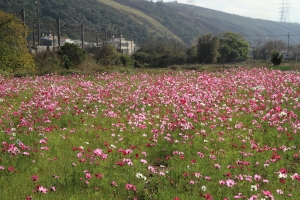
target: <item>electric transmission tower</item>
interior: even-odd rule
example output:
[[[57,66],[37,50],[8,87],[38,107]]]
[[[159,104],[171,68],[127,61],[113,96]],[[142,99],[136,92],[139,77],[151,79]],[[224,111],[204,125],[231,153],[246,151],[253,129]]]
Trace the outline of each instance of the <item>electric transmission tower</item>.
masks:
[[[290,7],[289,0],[282,0],[280,14],[280,22],[290,22],[289,15],[290,11]]]
[[[194,5],[195,5],[194,0],[187,0],[187,4]]]

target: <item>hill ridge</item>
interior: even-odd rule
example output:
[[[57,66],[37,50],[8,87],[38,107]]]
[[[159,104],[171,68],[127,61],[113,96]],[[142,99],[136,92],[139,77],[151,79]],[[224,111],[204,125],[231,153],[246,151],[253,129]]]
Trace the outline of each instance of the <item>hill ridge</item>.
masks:
[[[107,30],[107,37],[121,33],[125,37],[136,41],[136,43],[140,43],[151,40],[151,38],[158,36],[165,38],[175,38],[183,42],[187,45],[192,45],[201,34],[208,33],[212,33],[216,34],[228,31],[239,33],[244,36],[247,41],[251,43],[255,40],[259,40],[265,41],[267,36],[270,39],[281,39],[285,41],[289,40],[290,44],[300,43],[300,24],[294,23],[284,23],[247,17],[223,12],[201,7],[171,2],[166,3],[158,2],[153,3],[143,0],[87,0],[83,1],[79,0],[74,0],[70,1],[64,0],[39,0],[40,4],[40,16],[42,20],[55,19],[60,17],[62,25],[83,23],[87,29],[93,29],[103,31]],[[0,5],[2,11],[18,12],[22,8],[26,8],[26,21],[32,21],[36,20],[37,12],[36,0],[1,0]],[[80,38],[80,34],[75,31],[66,31],[61,34],[67,35],[73,38]],[[49,32],[49,26],[45,25],[42,28],[45,33]],[[29,27],[33,25],[28,23]],[[101,37],[104,37],[102,33]]]

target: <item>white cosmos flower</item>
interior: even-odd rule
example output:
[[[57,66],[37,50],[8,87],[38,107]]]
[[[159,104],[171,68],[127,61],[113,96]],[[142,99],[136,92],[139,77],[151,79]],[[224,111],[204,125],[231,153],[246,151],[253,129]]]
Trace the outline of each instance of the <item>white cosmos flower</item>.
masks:
[[[278,178],[287,178],[287,174],[279,173]]]
[[[257,189],[258,189],[256,185],[251,185],[251,191],[257,191]]]

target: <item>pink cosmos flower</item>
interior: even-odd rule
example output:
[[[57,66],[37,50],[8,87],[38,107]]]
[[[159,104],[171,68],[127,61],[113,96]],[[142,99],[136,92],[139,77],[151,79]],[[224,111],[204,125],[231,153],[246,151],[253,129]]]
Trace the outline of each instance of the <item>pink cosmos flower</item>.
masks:
[[[9,171],[11,172],[15,170],[13,166],[11,166],[8,168],[8,172]]]
[[[201,152],[197,152],[197,154],[198,154],[200,158],[204,158],[204,154]]]
[[[264,195],[268,198],[274,199],[273,198],[273,196],[271,192],[267,190],[264,190],[262,191]]]
[[[229,179],[225,181],[227,182],[226,183],[228,187],[233,187],[236,183],[233,181],[235,180]]]
[[[220,169],[221,166],[218,164],[214,164],[214,167]]]
[[[207,200],[213,200],[213,198],[211,194],[205,194],[204,198]]]
[[[103,174],[97,173],[99,174],[95,174],[95,177],[99,179],[102,179],[103,178]]]
[[[261,179],[261,176],[256,174],[255,173],[254,178],[257,182],[258,181]]]
[[[32,175],[34,176],[31,176],[31,179],[35,182],[40,178],[36,175]]]
[[[114,181],[112,181],[111,184],[113,186],[117,186],[117,183]]]
[[[258,200],[258,196],[257,195],[253,195],[248,199],[251,200]]]
[[[39,186],[38,191],[43,193],[46,194],[48,190],[48,189],[41,186]]]
[[[127,190],[131,190],[136,191],[136,186],[131,184],[126,184],[126,186],[125,186]]]
[[[222,180],[220,180],[219,183],[221,185],[225,185],[226,183],[226,181]]]
[[[147,160],[143,159],[141,159],[140,162],[144,164],[147,164]]]
[[[57,179],[60,177],[54,174],[53,177]]]
[[[92,177],[90,173],[86,173],[85,177],[87,178],[85,179],[91,179]]]
[[[160,170],[159,175],[164,176],[165,176],[165,174],[162,170],[161,172]]]
[[[285,174],[289,173],[288,172],[287,169],[283,168],[281,168],[280,171],[280,173]]]

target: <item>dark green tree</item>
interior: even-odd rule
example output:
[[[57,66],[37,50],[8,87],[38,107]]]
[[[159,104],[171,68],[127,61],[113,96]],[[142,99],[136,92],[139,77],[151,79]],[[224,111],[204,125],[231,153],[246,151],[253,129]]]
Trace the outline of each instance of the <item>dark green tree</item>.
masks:
[[[161,67],[167,67],[171,65],[180,64],[184,64],[186,59],[185,48],[185,46],[180,42],[174,39],[170,39],[166,37],[156,36],[158,35],[152,35],[152,36],[149,41],[145,42],[146,43],[141,44],[141,49],[138,50],[133,56],[135,63],[139,65],[138,66]]]
[[[243,37],[243,36],[237,33],[229,32],[227,32],[223,34],[219,40],[220,42],[220,50],[219,48],[221,63],[228,62],[233,62],[242,61],[246,60],[249,56],[250,48],[249,44]]]
[[[65,43],[61,48],[61,53],[63,58],[62,60],[62,64],[66,69],[70,69],[72,67],[76,68],[79,64],[83,63],[86,59],[86,51],[85,51],[78,46],[78,45],[70,43]]]
[[[271,56],[271,61],[273,64],[273,65],[277,66],[281,64],[283,60],[283,56],[276,51],[272,51]]]
[[[186,61],[188,64],[192,64],[197,63],[198,58],[197,57],[197,48],[195,46],[191,46],[193,47],[187,48],[186,53]]]
[[[198,62],[201,63],[205,63],[209,64],[212,63],[216,63],[219,56],[219,51],[218,53],[219,45],[219,38],[216,36],[210,33],[209,34],[205,34],[198,39],[197,50],[197,54]]]

